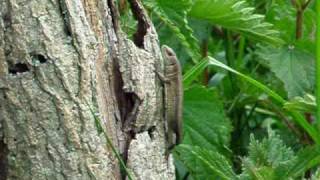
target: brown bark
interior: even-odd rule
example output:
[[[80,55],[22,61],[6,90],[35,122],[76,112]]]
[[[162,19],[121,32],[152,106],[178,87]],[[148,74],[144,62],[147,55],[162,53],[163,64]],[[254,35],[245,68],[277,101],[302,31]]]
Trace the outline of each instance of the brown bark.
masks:
[[[104,125],[104,130],[112,140],[113,144],[123,155],[127,161],[127,166],[136,179],[174,179],[174,171],[171,155],[168,161],[165,154],[164,120],[162,114],[162,87],[154,72],[155,68],[163,68],[163,62],[158,42],[158,38],[153,26],[139,2],[135,0],[130,1],[133,11],[138,22],[138,26],[134,41],[129,40],[120,28],[117,8],[112,0],[84,0],[80,1],[68,0],[8,0],[0,2],[0,154],[0,175],[4,179],[121,179],[120,167],[111,149],[106,143],[105,137],[98,133],[94,117],[90,110],[90,106],[98,114]]]

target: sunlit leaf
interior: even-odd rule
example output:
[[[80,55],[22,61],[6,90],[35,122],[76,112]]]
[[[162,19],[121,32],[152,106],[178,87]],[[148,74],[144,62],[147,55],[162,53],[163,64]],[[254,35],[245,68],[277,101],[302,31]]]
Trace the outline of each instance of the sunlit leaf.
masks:
[[[186,145],[182,144],[175,149],[175,153],[180,160],[186,165],[192,175],[196,179],[216,179],[217,176],[222,179],[229,180],[237,179],[237,177],[228,161],[224,156],[215,151],[210,150],[195,146]]]
[[[303,97],[296,97],[289,101],[284,104],[284,108],[290,110],[295,110],[305,112],[311,112],[315,113],[316,112],[316,108],[317,106],[315,97],[309,94],[308,94]]]
[[[258,54],[262,59],[266,61],[270,68],[275,74],[284,84],[287,91],[289,97],[302,96],[306,93],[312,91],[314,84],[314,79],[315,75],[314,68],[314,56],[305,51],[301,51],[293,46],[288,46],[290,47],[276,48],[266,47],[261,49]]]
[[[148,9],[158,17],[164,24],[168,26],[181,43],[186,49],[185,49],[195,63],[200,59],[200,51],[199,46],[197,40],[193,35],[193,30],[189,26],[187,20],[187,14],[193,5],[192,0],[178,0],[174,1],[162,0],[144,0],[143,2],[147,9]]]
[[[209,64],[214,65],[229,71],[237,75],[253,85],[261,90],[267,94],[275,100],[282,105],[284,105],[287,101],[284,99],[279,95],[268,87],[260,82],[252,78],[251,77],[237,71],[226,65],[211,57],[208,57],[210,61],[209,60]],[[308,122],[306,120],[300,113],[293,111],[288,111],[288,112],[299,125],[304,128],[304,129],[317,144],[320,144],[320,136],[316,129]]]
[[[229,150],[227,149],[230,139],[231,126],[231,122],[225,117],[223,106],[221,102],[218,98],[218,93],[214,90],[209,90],[203,87],[197,86],[185,91],[184,106],[184,138],[183,143],[186,144],[196,145],[213,150],[214,149],[218,150],[221,153],[227,154]]]
[[[208,21],[215,25],[218,25],[224,28],[240,32],[245,35],[258,41],[261,41],[277,45],[284,43],[279,37],[279,31],[272,29],[273,25],[269,23],[264,20],[264,15],[254,13],[255,10],[254,7],[250,7],[246,1],[242,0],[195,0],[191,10],[189,14],[192,17]]]

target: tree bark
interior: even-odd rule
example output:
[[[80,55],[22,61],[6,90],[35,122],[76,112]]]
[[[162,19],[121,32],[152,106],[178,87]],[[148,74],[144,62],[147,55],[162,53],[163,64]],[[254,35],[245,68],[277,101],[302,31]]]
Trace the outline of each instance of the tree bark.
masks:
[[[166,158],[165,122],[163,116],[163,87],[155,73],[155,69],[163,69],[163,61],[159,46],[158,38],[152,23],[138,0],[129,0],[133,14],[138,22],[137,31],[132,41],[121,30],[117,7],[112,0],[0,0],[0,179],[103,179],[123,179],[126,175],[121,172],[119,163],[103,135],[99,134],[92,109],[103,123],[103,128],[125,160],[128,168],[135,179],[175,179],[172,157]]]

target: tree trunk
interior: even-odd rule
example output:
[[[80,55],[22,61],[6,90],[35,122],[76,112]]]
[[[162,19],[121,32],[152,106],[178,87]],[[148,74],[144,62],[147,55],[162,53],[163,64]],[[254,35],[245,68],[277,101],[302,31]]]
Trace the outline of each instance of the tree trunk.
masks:
[[[105,132],[122,155],[128,168],[135,179],[175,179],[172,157],[166,158],[165,122],[163,116],[163,95],[162,85],[154,71],[163,68],[163,62],[155,29],[138,0],[129,0],[134,15],[139,24],[133,41],[129,40],[120,28],[117,8],[112,0],[0,0],[0,139],[0,179],[77,179],[120,179],[126,176],[121,170],[118,161],[103,135],[99,134],[95,115],[99,116]]]

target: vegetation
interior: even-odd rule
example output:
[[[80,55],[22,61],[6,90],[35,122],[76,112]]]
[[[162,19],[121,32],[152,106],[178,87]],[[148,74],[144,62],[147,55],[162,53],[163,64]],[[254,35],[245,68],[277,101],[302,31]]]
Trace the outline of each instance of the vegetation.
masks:
[[[296,179],[306,178],[315,179],[320,179],[320,171],[317,167],[320,162],[320,109],[316,104],[320,99],[320,63],[315,62],[320,60],[320,30],[315,25],[320,23],[320,5],[316,6],[316,0],[151,0],[144,0],[143,2],[158,32],[161,43],[171,46],[177,54],[183,66],[184,100],[184,138],[183,143],[174,149],[175,161],[177,172],[177,179]],[[123,28],[130,37],[135,30],[136,23],[131,13],[123,1],[119,0]]]

